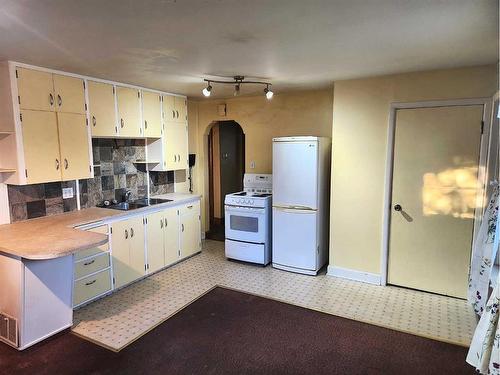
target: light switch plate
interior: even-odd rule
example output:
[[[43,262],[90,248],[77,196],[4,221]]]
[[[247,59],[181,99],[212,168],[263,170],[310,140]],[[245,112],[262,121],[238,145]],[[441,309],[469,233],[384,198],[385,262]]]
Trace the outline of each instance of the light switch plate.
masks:
[[[250,167],[251,169],[255,169],[255,161],[251,161],[250,163]]]
[[[73,198],[74,196],[74,192],[72,187],[68,187],[70,188],[64,188],[62,189],[63,199]]]

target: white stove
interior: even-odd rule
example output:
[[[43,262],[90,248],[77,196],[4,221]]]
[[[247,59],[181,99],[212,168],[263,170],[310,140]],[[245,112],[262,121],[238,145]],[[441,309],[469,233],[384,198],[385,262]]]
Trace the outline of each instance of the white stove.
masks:
[[[272,235],[271,226],[272,188],[272,175],[268,174],[244,174],[244,191],[233,193],[226,195],[225,200],[225,231],[226,235],[225,246],[225,252],[227,258],[233,259],[266,265],[270,263],[271,259],[271,239]]]

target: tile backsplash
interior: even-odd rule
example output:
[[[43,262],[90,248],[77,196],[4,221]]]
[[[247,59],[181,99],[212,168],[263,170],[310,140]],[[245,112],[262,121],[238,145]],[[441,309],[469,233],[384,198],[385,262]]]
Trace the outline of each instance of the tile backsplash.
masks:
[[[132,199],[147,196],[147,180],[146,165],[140,162],[145,160],[145,140],[115,139],[92,139],[94,166],[94,178],[85,180],[79,180],[80,200],[81,208],[93,207],[105,200],[116,199],[120,201],[127,190],[132,191]],[[62,199],[62,188],[73,187],[76,194],[75,181],[68,181],[21,186],[8,185],[8,193],[11,218],[12,222],[38,217],[57,214],[77,209],[76,197],[66,199]],[[162,194],[174,191],[174,172],[149,172],[150,194]]]

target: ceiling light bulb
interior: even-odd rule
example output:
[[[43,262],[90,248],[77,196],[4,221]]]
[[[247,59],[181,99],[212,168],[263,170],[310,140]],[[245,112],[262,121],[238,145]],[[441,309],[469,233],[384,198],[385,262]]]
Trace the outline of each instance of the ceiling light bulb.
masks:
[[[240,93],[240,84],[236,84],[235,86],[235,90],[233,94],[234,96],[238,96]]]
[[[211,94],[212,86],[209,84],[207,87],[202,90],[202,92],[205,97],[209,97]]]
[[[272,99],[274,94],[269,88],[270,87],[266,87],[264,90],[265,95],[268,100],[271,100]]]

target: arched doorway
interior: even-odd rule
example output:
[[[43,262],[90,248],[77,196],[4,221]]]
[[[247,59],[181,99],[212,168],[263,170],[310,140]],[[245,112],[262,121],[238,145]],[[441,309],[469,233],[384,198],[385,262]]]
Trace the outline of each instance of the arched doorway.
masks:
[[[206,236],[207,238],[222,241],[225,239],[224,207],[224,198],[226,194],[243,190],[243,175],[245,171],[245,136],[241,127],[236,121],[218,121],[213,124],[208,135],[209,206],[209,211],[210,229]]]

